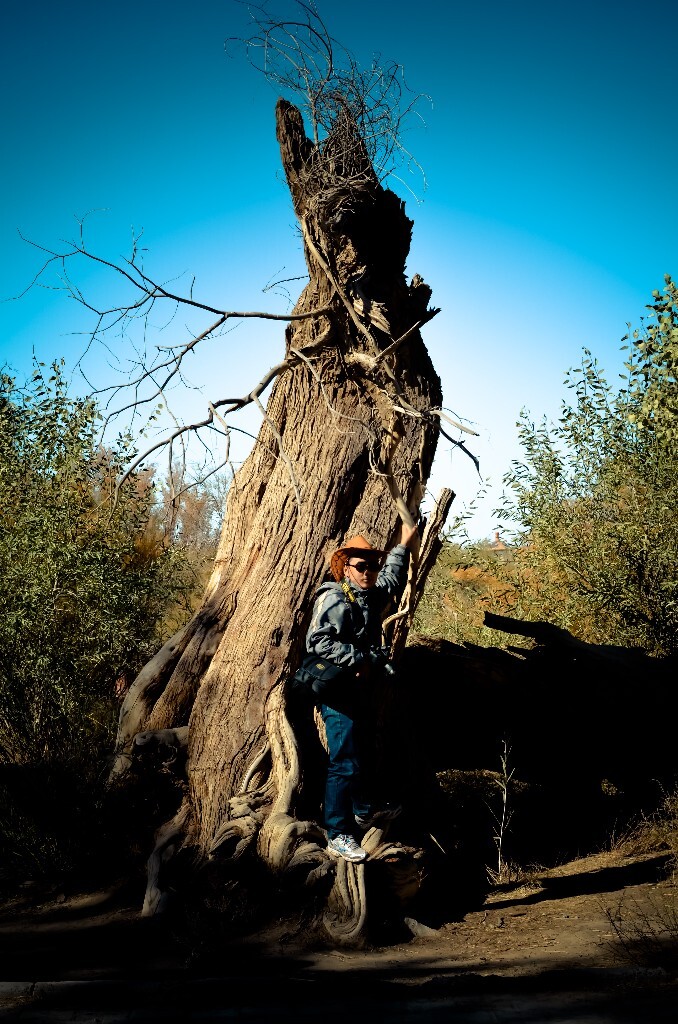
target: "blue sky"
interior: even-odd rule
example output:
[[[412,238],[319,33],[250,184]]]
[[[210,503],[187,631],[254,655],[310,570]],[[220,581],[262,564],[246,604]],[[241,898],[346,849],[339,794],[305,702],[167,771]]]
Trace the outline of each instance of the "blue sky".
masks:
[[[502,473],[519,453],[515,424],[521,408],[557,416],[564,373],[589,346],[614,380],[621,367],[620,341],[628,321],[637,322],[664,273],[677,273],[676,135],[673,124],[678,73],[671,47],[676,5],[664,1],[554,4],[527,2],[448,3],[416,9],[410,4],[348,1],[336,6],[318,0],[331,32],[367,63],[375,52],[402,62],[411,88],[432,98],[419,107],[426,125],[414,125],[405,140],[426,173],[427,190],[416,175],[403,175],[421,201],[395,181],[416,224],[408,272],[423,274],[443,310],[424,332],[451,408],[476,424],[481,471],[495,487],[468,526],[473,535],[488,535],[495,525],[492,509]],[[40,0],[10,7],[2,16],[3,180],[0,217],[3,300],[22,292],[40,265],[39,253],[22,242],[17,231],[49,247],[76,234],[77,218],[98,209],[86,222],[91,246],[110,254],[127,252],[132,229],[144,229],[148,271],[161,279],[182,275],[176,287],[196,276],[195,295],[224,308],[288,311],[283,295],[262,291],[270,280],[303,272],[301,250],[279,164],[272,116],[277,93],[240,58],[225,56],[224,39],[247,31],[247,9],[231,0],[90,2]],[[20,376],[29,371],[33,351],[46,362],[63,354],[72,367],[83,343],[84,312],[58,291],[33,290],[20,300],[0,302],[0,362],[9,363]],[[239,393],[278,359],[283,347],[280,325],[244,326],[209,344],[190,371],[196,390],[175,398],[185,415],[202,415],[206,400]],[[432,483],[434,493],[445,483],[458,493],[458,510],[472,499],[479,481],[469,462],[442,440]],[[116,340],[90,363],[99,384],[111,379],[118,354]],[[186,338],[187,325],[176,321],[163,333],[166,344]],[[91,273],[84,279],[98,295],[106,286]],[[244,426],[257,429],[252,414]]]

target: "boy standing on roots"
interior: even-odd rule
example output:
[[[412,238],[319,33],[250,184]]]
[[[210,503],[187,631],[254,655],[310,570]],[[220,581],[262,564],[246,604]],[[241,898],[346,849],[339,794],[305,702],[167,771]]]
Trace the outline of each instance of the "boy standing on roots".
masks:
[[[330,566],[335,582],[324,583],[318,590],[306,642],[308,653],[328,660],[348,670],[336,696],[330,697],[332,704],[320,703],[320,711],[325,725],[329,757],[324,806],[324,817],[330,855],[356,862],[363,861],[367,855],[356,840],[357,829],[365,830],[380,821],[393,820],[400,812],[400,806],[373,806],[365,790],[365,754],[375,744],[369,713],[371,682],[387,666],[388,656],[382,645],[382,622],[388,606],[399,601],[405,587],[411,546],[417,534],[416,528],[403,524],[400,543],[387,554],[375,548],[362,536],[353,537],[331,555]]]

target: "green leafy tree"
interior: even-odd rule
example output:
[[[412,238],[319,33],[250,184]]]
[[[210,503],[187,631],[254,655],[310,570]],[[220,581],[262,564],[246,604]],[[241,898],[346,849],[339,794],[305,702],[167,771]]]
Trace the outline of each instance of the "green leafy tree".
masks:
[[[675,460],[675,441],[677,429],[676,370],[678,363],[678,292],[669,277],[662,297],[655,291],[650,320],[634,335],[624,386],[617,391],[606,380],[594,357],[585,349],[581,366],[569,372],[566,383],[573,392],[573,401],[565,404],[558,424],[535,423],[524,413],[518,426],[525,455],[504,478],[508,488],[500,514],[518,526],[517,551],[510,568],[515,594],[515,611],[529,617],[544,617],[591,641],[640,646],[657,654],[675,651],[678,644],[678,483]]]
[[[647,307],[652,313],[632,335],[634,343],[631,359],[627,365],[630,375],[630,392],[639,407],[630,414],[640,426],[658,433],[668,445],[678,440],[678,287],[667,274],[663,294],[656,289],[653,293],[654,302]]]
[[[452,643],[490,647],[526,646],[531,643],[523,638],[499,633],[483,624],[484,612],[489,611],[497,614],[514,615],[516,602],[516,588],[511,579],[514,550],[503,543],[467,540],[460,544],[451,533],[446,540],[428,579],[426,589],[415,614],[413,629],[418,636],[446,640]]]
[[[116,712],[115,685],[132,677],[162,640],[159,623],[184,583],[183,557],[164,542],[160,532],[148,533],[156,496],[148,474],[141,473],[124,488],[114,508],[112,495],[116,476],[132,454],[129,439],[121,436],[105,451],[97,442],[100,415],[93,400],[69,398],[60,366],[54,364],[49,375],[38,365],[29,386],[20,389],[8,375],[0,376],[0,714],[0,764],[73,757],[100,741],[109,745]]]
[[[208,582],[216,556],[225,500],[229,484],[230,475],[223,471],[216,471],[205,474],[205,467],[194,467],[192,471],[182,463],[175,463],[159,489],[161,499],[156,506],[148,530],[149,535],[158,534],[184,559],[186,584],[166,612],[164,633],[171,635],[197,610]]]

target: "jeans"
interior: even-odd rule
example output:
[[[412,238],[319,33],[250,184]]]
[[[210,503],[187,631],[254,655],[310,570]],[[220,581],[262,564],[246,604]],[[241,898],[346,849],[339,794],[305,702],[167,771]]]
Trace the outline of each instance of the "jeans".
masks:
[[[367,816],[371,808],[365,799],[361,789],[360,724],[347,714],[322,703],[320,710],[325,726],[329,755],[324,806],[324,817],[328,838],[332,839],[339,835],[352,835],[355,831],[355,815]]]

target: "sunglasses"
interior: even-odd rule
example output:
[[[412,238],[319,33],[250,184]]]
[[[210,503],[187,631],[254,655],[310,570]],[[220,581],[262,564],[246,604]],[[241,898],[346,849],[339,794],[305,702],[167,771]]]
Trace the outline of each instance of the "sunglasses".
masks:
[[[378,572],[381,567],[381,562],[378,560],[369,560],[371,561],[362,560],[354,563],[349,562],[347,563],[349,567],[353,568],[360,573],[363,573],[367,571],[372,572]]]

